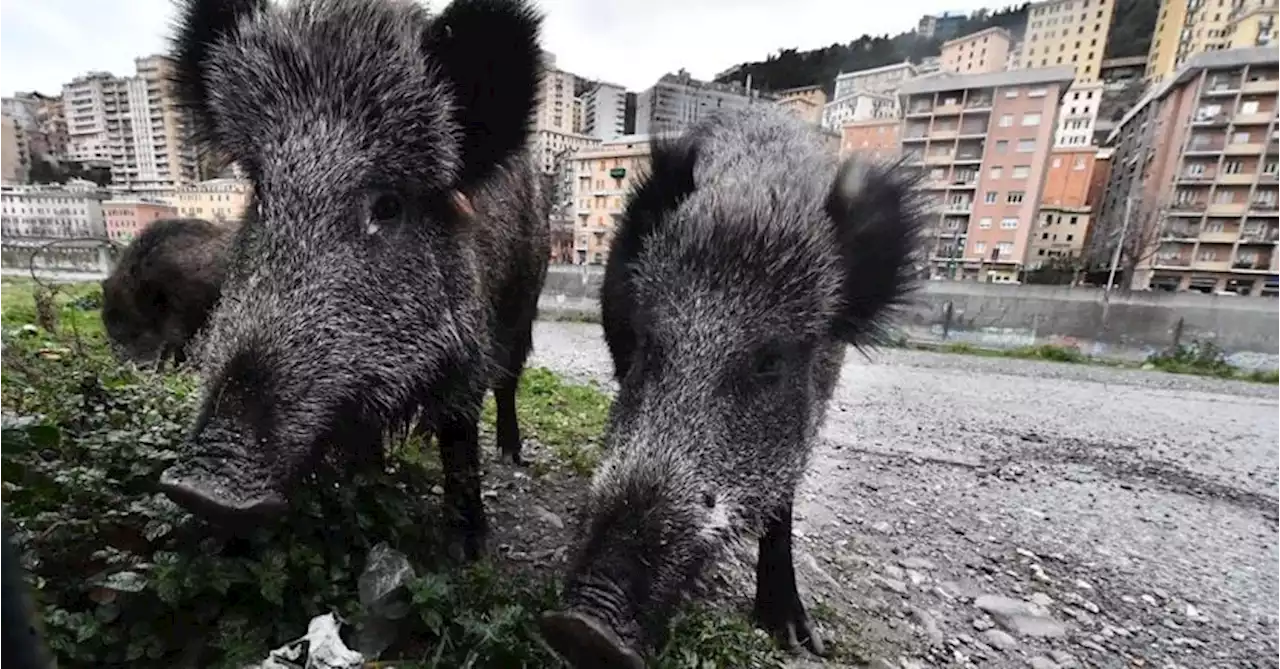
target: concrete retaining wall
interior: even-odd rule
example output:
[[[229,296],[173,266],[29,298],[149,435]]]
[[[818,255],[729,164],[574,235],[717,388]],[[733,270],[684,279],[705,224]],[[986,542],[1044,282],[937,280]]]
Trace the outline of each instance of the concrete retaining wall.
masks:
[[[1113,295],[1108,303],[1100,289],[933,281],[924,283],[899,324],[907,339],[929,343],[958,342],[993,348],[1011,348],[1042,344],[1073,345],[1088,355],[1123,360],[1140,360],[1177,342],[1210,341],[1227,351],[1233,364],[1248,369],[1275,369],[1280,363],[1280,301],[1272,298],[1213,296],[1194,293],[1145,292]],[[558,317],[598,319],[598,296],[604,270],[598,266],[551,266],[539,308]]]

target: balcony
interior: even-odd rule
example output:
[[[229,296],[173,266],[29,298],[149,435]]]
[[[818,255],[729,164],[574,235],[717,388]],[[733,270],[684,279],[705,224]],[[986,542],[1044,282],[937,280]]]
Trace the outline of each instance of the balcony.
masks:
[[[977,179],[953,179],[951,185],[952,188],[961,189],[971,189],[976,188],[977,183]]]
[[[924,159],[925,164],[931,165],[950,164],[955,157],[951,152],[939,154],[935,153],[927,155]]]
[[[1194,241],[1198,236],[1195,228],[1186,226],[1170,226],[1163,231],[1160,238],[1165,241]]]
[[[1237,80],[1230,80],[1226,81],[1211,81],[1205,90],[1203,91],[1202,96],[1215,96],[1232,95],[1239,92],[1241,83]]]
[[[1191,125],[1204,127],[1211,126],[1225,125],[1229,118],[1227,114],[1223,113],[1219,113],[1210,115],[1206,114],[1205,115],[1197,114],[1192,120]]]
[[[958,133],[956,128],[945,128],[943,129],[935,129],[931,134],[930,138],[934,140],[953,140],[957,137]]]
[[[1217,176],[1216,183],[1227,185],[1243,185],[1247,186],[1252,184],[1257,177],[1257,173],[1224,173]]]
[[[927,132],[909,131],[909,134],[904,135],[902,139],[903,143],[914,142],[923,142],[927,140],[928,136]]]
[[[1215,179],[1215,175],[1213,173],[1203,172],[1198,174],[1192,173],[1186,173],[1180,174],[1177,178],[1178,182],[1186,183],[1207,184],[1211,182]]]
[[[1176,202],[1170,206],[1170,211],[1171,215],[1180,216],[1199,216],[1206,210],[1207,206],[1205,202]]]
[[[1274,228],[1246,227],[1242,232],[1240,236],[1241,243],[1262,244],[1268,244],[1280,241],[1280,229]]]
[[[1216,154],[1222,152],[1226,145],[1224,141],[1212,141],[1214,142],[1193,143],[1188,146],[1185,152],[1186,155],[1195,155]]]
[[[1277,211],[1277,203],[1273,200],[1254,200],[1248,204],[1248,211],[1251,215],[1260,213],[1274,215],[1272,216],[1280,215]]]
[[[961,151],[955,154],[954,161],[958,163],[962,162],[967,163],[980,163],[982,159],[982,151]]]
[[[975,124],[962,126],[959,131],[959,136],[964,137],[983,137],[986,133],[986,124],[980,125]]]
[[[1199,236],[1199,241],[1206,243],[1224,243],[1229,244],[1235,242],[1238,237],[1238,229],[1234,228],[1229,229],[1225,229],[1212,231],[1206,230],[1201,232]]]
[[[1244,215],[1247,210],[1245,203],[1241,202],[1232,202],[1228,203],[1214,202],[1207,205],[1207,213],[1211,216],[1238,217]]]
[[[907,111],[907,116],[910,117],[927,116],[933,113],[933,107],[928,105],[915,105]]]
[[[949,202],[942,205],[943,214],[967,214],[971,212],[972,208],[972,202]]]
[[[1276,113],[1267,111],[1269,112],[1241,113],[1237,113],[1232,119],[1232,123],[1237,126],[1244,125],[1268,125],[1276,118]]]
[[[1247,260],[1241,260],[1239,259],[1231,263],[1232,270],[1247,272],[1268,272],[1272,271],[1270,261],[1261,259]]]
[[[1226,145],[1225,152],[1228,155],[1256,155],[1262,152],[1264,145],[1260,142],[1248,142],[1246,143],[1234,143]]]
[[[1274,79],[1261,79],[1263,80],[1247,81],[1240,86],[1243,93],[1252,93],[1275,94],[1280,92],[1280,80]]]
[[[984,111],[989,111],[992,107],[992,98],[984,97],[965,100],[964,108],[967,112]]]
[[[1193,269],[1204,271],[1231,271],[1232,262],[1228,260],[1196,260],[1192,266]]]
[[[960,103],[954,103],[950,104],[941,104],[934,107],[934,116],[943,116],[956,115],[960,114],[963,108]]]

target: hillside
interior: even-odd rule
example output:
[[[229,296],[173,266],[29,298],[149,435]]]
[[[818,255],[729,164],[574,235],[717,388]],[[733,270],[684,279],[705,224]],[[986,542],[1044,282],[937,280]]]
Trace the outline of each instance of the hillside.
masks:
[[[925,58],[939,55],[942,40],[922,38],[912,30],[890,37],[864,35],[847,44],[835,44],[825,48],[806,51],[784,49],[762,61],[741,64],[724,72],[716,81],[743,81],[750,73],[753,88],[773,91],[802,86],[821,84],[830,96],[838,73],[878,67],[908,60],[918,62]],[[1149,46],[1159,4],[1158,0],[1119,0],[1111,29],[1114,36],[1108,45],[1108,58],[1145,54]],[[958,34],[967,34],[991,27],[1002,27],[1011,31],[1019,41],[1025,29],[1028,3],[991,12],[984,9],[971,14]]]

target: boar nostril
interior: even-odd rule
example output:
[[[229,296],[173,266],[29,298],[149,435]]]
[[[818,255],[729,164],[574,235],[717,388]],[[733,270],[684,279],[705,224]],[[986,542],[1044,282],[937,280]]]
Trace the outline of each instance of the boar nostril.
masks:
[[[710,509],[715,507],[716,501],[714,494],[710,492],[702,492],[702,501],[705,506]]]
[[[623,669],[644,669],[645,663],[641,656],[625,644],[618,636],[599,620],[577,612],[543,613],[539,623],[541,633],[548,645],[570,665],[576,669],[615,667]]]

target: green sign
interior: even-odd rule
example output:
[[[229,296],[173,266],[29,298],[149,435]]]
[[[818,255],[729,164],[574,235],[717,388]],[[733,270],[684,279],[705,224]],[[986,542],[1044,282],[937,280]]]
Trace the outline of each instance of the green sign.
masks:
[[[620,179],[626,177],[626,169],[621,167],[616,167],[609,170],[609,175],[611,178]]]

